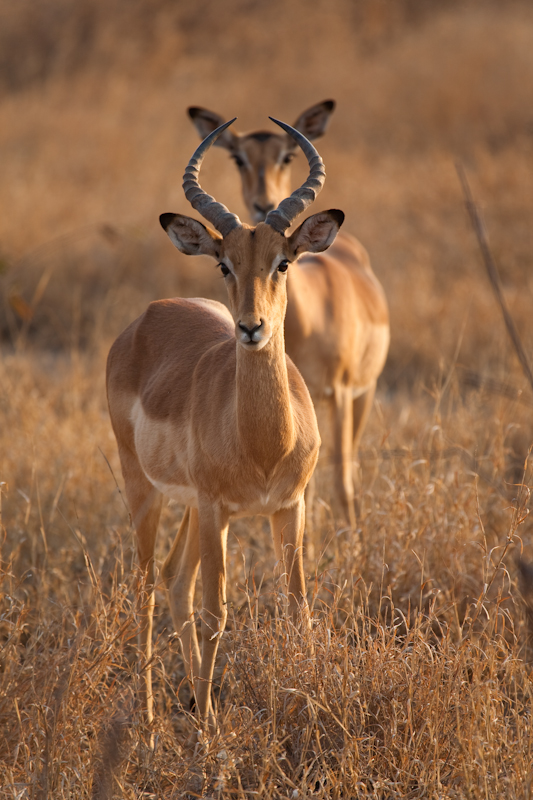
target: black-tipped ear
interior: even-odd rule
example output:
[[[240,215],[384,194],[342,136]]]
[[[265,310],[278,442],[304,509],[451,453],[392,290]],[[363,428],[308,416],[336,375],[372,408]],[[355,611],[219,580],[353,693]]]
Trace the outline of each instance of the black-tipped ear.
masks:
[[[345,219],[345,214],[342,210],[336,209],[330,209],[329,211],[325,212],[332,216],[335,221],[336,221],[339,228],[341,227]]]
[[[201,107],[193,107],[188,108],[187,112],[202,140],[219,127],[226,121],[222,116]],[[226,129],[214,144],[214,146],[223,147],[231,151],[233,148],[238,137],[233,131]]]
[[[302,113],[298,118],[293,126],[311,141],[322,136],[326,131],[329,119],[335,108],[336,104],[334,100],[326,100],[311,107]]]
[[[326,211],[315,214],[305,220],[288,239],[291,248],[296,256],[306,252],[316,253],[326,250],[334,241],[340,227],[343,223],[345,216],[341,210],[335,209]]]
[[[170,213],[164,213],[159,216],[159,220],[162,227],[166,231],[173,220],[176,216],[176,214]]]
[[[164,213],[159,216],[160,222],[173,244],[183,253],[187,255],[207,255],[218,259],[219,247],[222,238],[220,234],[207,228],[197,220],[180,214]]]

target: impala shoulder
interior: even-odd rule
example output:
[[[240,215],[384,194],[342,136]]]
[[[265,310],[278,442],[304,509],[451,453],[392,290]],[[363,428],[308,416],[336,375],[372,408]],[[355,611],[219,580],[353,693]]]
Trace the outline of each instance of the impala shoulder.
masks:
[[[221,302],[207,298],[191,298],[190,302],[196,303],[198,305],[202,308],[214,314],[217,319],[222,319],[229,324],[232,333],[234,328],[234,320],[228,308]]]
[[[232,335],[233,328],[230,315],[222,304],[201,298],[173,298],[153,301],[139,320],[139,324],[135,334],[139,342],[146,337],[160,344],[164,343],[165,348],[182,340],[201,342],[204,346],[210,342],[214,342]]]
[[[235,339],[232,335],[216,342],[206,349],[197,361],[194,372],[195,390],[205,394],[206,398],[213,397],[214,392],[218,391],[226,397],[233,393],[233,384],[235,380],[237,359]]]

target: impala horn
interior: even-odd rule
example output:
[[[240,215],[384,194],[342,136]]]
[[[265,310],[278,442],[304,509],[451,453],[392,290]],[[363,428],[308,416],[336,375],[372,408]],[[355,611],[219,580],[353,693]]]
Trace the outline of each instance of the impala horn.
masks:
[[[290,196],[282,201],[275,210],[270,211],[266,216],[265,223],[270,225],[277,231],[282,234],[303,211],[312,204],[323,186],[326,176],[324,164],[316,149],[306,137],[297,130],[274,118],[268,117],[294,138],[302,150],[308,161],[310,169],[309,176],[299,189],[295,190]]]
[[[224,238],[232,229],[243,226],[238,216],[230,212],[226,206],[218,202],[201,188],[198,180],[200,168],[205,154],[226,128],[234,122],[236,117],[220,126],[207,136],[198,147],[191,158],[185,170],[183,177],[183,188],[187,199],[195,209],[221,233]]]

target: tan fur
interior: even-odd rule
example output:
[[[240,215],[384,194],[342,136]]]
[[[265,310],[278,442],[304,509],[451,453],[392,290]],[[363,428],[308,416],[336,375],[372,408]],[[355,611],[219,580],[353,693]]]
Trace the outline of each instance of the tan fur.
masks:
[[[241,176],[243,197],[252,219],[257,222],[263,220],[267,212],[277,207],[282,200],[290,194],[290,172],[289,163],[285,163],[285,159],[289,158],[294,148],[283,135],[274,135],[263,141],[259,141],[250,136],[243,135],[239,141],[238,154],[245,164],[239,171]]]
[[[290,266],[288,274],[288,303],[285,322],[286,350],[302,373],[316,408],[320,404],[329,406],[329,414],[320,418],[322,439],[330,447],[326,457],[333,462],[337,509],[351,525],[356,526],[352,466],[371,407],[377,381],[386,360],[390,336],[388,307],[383,289],[372,270],[366,249],[354,238],[341,232],[326,254],[303,256]],[[243,134],[227,131],[217,144],[226,147],[242,164],[239,168],[244,199],[252,219],[257,223],[288,194],[290,183],[290,163],[285,163],[294,150],[294,141],[286,134],[254,132]],[[294,126],[311,140],[324,134],[334,103],[328,101],[312,107],[301,114]],[[194,108],[193,121],[202,136],[224,121],[219,115]],[[327,425],[328,419],[333,421],[332,430]]]
[[[218,642],[226,621],[225,565],[227,528],[230,517],[257,513],[269,516],[277,556],[287,577],[289,606],[295,616],[306,611],[306,600],[302,556],[305,509],[304,491],[316,464],[320,442],[313,404],[299,371],[285,354],[284,331],[287,273],[276,269],[282,259],[292,260],[295,243],[261,222],[255,229],[246,226],[233,230],[223,239],[192,219],[176,215],[166,230],[175,243],[213,255],[232,270],[226,280],[232,318],[220,304],[202,299],[174,299],[155,302],[117,338],[108,357],[107,386],[110,415],[117,440],[128,500],[137,532],[140,565],[144,575],[145,591],[142,605],[141,644],[147,663],[151,653],[155,542],[163,493],[174,496],[189,506],[161,574],[169,593],[173,621],[180,638],[186,667],[194,687],[200,718],[214,723],[209,695]],[[193,622],[194,583],[201,564],[203,583],[201,655]],[[150,666],[143,670],[143,694],[149,720],[153,717]],[[242,329],[261,324],[253,342]]]

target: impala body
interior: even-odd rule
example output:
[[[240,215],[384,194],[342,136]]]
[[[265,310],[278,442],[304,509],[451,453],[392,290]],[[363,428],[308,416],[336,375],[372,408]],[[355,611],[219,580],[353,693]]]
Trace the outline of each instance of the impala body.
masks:
[[[285,348],[303,376],[317,410],[324,407],[327,413],[318,415],[327,457],[334,465],[334,488],[337,509],[351,525],[355,526],[353,463],[372,404],[377,381],[386,360],[390,336],[388,307],[384,292],[371,267],[367,252],[355,238],[341,232],[328,252],[323,254],[305,254],[292,264],[288,273],[288,303],[285,324]],[[291,135],[262,131],[240,134],[227,129],[216,144],[227,149],[239,169],[244,200],[255,223],[262,221],[288,195],[290,183],[290,165],[296,153],[296,144]],[[293,126],[311,141],[324,134],[335,103],[330,100],[309,108],[299,116]],[[225,121],[219,115],[198,107],[191,107],[188,113],[202,138]]]
[[[307,609],[302,557],[305,511],[304,492],[317,461],[320,439],[312,401],[302,376],[285,352],[284,323],[287,300],[287,271],[301,252],[322,250],[332,242],[345,215],[335,209],[308,217],[290,237],[284,234],[293,219],[307,207],[321,187],[325,176],[321,160],[311,143],[294,131],[310,162],[310,175],[305,184],[253,229],[203,192],[197,180],[203,155],[224,129],[211,133],[194,154],[183,178],[188,200],[218,231],[212,231],[196,220],[179,214],[162,214],[161,223],[178,249],[190,255],[205,254],[216,259],[227,285],[230,312],[220,303],[204,299],[156,301],[116,339],[108,358],[107,385],[110,414],[117,441],[128,500],[137,533],[138,556],[145,583],[142,604],[141,645],[147,665],[143,671],[143,693],[149,722],[152,718],[151,655],[155,543],[163,496],[171,496],[187,506],[181,525],[161,573],[168,592],[173,621],[180,638],[187,673],[193,685],[200,719],[215,727],[209,692],[219,639],[226,624],[226,543],[229,518],[258,513],[269,516],[276,554],[287,580],[288,606],[295,618],[306,617]],[[194,587],[199,566],[202,570],[201,654],[194,622]]]

